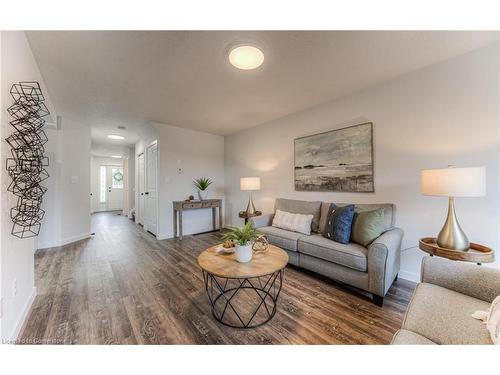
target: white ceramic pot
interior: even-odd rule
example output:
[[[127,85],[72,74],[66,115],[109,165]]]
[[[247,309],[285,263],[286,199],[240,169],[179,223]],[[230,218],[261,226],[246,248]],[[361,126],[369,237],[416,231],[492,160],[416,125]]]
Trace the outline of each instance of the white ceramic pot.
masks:
[[[198,196],[200,200],[206,200],[208,195],[208,190],[198,190]]]
[[[250,241],[247,245],[243,246],[242,246],[238,244],[235,246],[235,257],[238,262],[244,263],[249,262],[252,258],[253,253],[252,244]]]

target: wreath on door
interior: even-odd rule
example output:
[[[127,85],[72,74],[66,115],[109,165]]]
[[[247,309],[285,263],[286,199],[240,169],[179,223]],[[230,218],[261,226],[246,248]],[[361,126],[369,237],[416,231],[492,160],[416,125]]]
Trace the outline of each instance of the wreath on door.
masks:
[[[113,179],[118,182],[124,181],[123,180],[123,173],[119,171],[118,171],[113,174]]]

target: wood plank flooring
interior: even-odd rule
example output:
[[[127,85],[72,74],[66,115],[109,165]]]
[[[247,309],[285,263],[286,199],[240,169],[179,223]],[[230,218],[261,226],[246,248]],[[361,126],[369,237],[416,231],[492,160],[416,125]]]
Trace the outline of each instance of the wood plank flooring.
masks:
[[[80,344],[387,344],[401,324],[404,313],[414,288],[414,284],[400,279],[391,288],[385,299],[383,308],[378,307],[360,293],[318,276],[293,267],[287,267],[277,313],[271,321],[258,328],[246,330],[229,328],[213,320],[205,291],[202,275],[196,260],[201,251],[220,240],[220,234],[214,233],[184,237],[183,242],[176,239],[159,241],[125,217],[110,213],[99,213],[92,216],[92,227],[96,234],[93,238],[62,247],[36,251],[35,257],[37,296],[19,338],[19,343]]]

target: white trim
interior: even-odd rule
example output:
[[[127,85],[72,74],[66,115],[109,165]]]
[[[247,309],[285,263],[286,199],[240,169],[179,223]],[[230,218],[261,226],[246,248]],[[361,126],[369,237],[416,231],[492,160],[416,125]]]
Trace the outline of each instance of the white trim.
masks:
[[[25,304],[21,314],[13,330],[8,338],[9,341],[15,341],[19,335],[30,310],[31,310],[32,305],[37,294],[37,288],[33,286],[32,291]]]
[[[400,270],[398,274],[398,277],[406,280],[418,283],[420,282],[420,275],[415,273],[402,270]]]
[[[44,245],[43,247],[39,247],[37,250],[45,249],[49,248],[58,247],[70,244],[71,243],[79,241],[83,239],[89,238],[91,237],[91,233],[90,232],[82,234],[73,236],[65,238],[60,241],[49,245],[50,246]]]
[[[63,246],[74,242],[79,241],[83,239],[89,238],[91,237],[91,233],[89,232],[87,233],[86,233],[69,237],[62,239],[60,246]]]
[[[157,240],[162,240],[169,239],[173,238],[173,233],[161,233],[163,234],[158,234],[156,237]]]
[[[122,211],[122,215],[126,216],[128,216],[123,214],[123,209],[102,209],[104,210],[99,210],[93,211],[92,210],[91,215],[96,213],[107,212],[113,212]]]

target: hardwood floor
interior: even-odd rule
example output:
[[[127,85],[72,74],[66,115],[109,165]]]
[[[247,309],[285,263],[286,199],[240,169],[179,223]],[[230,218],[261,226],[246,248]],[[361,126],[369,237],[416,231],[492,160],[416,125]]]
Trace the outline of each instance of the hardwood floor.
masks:
[[[229,328],[213,320],[205,292],[202,275],[196,260],[199,253],[207,247],[219,241],[220,235],[215,233],[184,237],[183,242],[176,239],[158,241],[124,216],[108,213],[93,214],[92,226],[96,234],[93,238],[62,247],[36,251],[35,257],[36,279],[38,294],[19,338],[20,343],[81,344],[387,344],[401,324],[404,313],[414,288],[414,283],[399,279],[391,288],[385,299],[383,308],[377,307],[366,297],[346,287],[296,268],[287,267],[277,313],[271,321],[258,328],[246,330]]]

